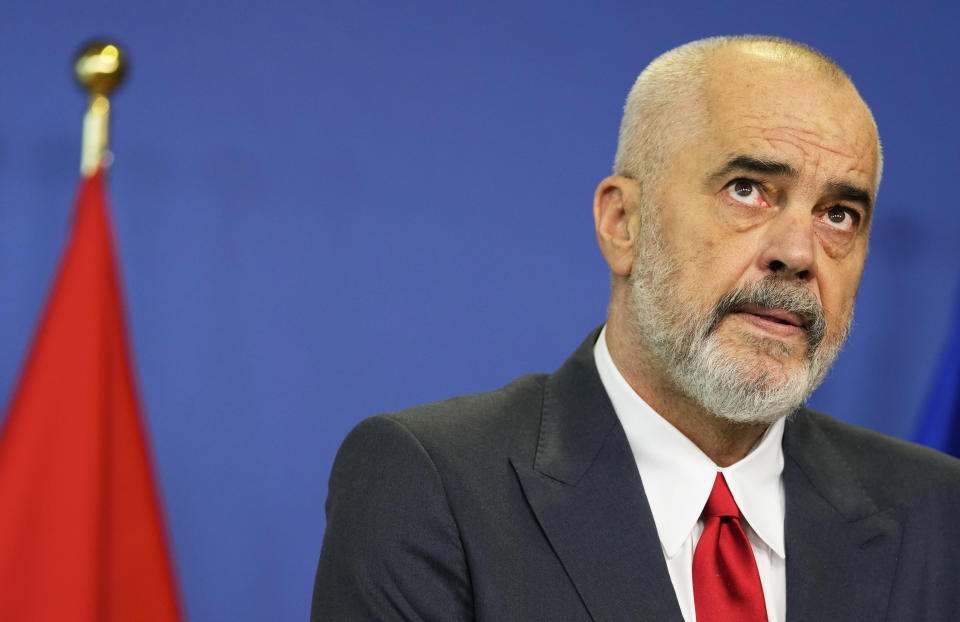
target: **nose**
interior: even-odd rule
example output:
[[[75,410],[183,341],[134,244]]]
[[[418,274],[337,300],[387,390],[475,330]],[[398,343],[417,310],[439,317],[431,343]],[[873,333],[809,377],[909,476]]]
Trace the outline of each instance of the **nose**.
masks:
[[[805,282],[815,278],[817,269],[815,234],[813,230],[813,222],[809,215],[783,215],[772,222],[764,235],[762,251],[759,256],[759,268],[766,274],[771,274],[787,279],[796,279]]]

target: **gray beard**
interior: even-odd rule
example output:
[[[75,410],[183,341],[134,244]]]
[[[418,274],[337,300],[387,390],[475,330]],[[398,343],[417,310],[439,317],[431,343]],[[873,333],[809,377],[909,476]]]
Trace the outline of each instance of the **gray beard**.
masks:
[[[656,224],[646,217],[631,273],[628,301],[634,331],[647,346],[678,391],[717,417],[738,424],[768,424],[788,415],[798,408],[822,381],[849,333],[850,319],[829,342],[825,339],[826,321],[822,307],[813,293],[800,283],[773,276],[727,293],[707,314],[697,310],[681,292],[677,277],[679,269],[662,240]],[[783,308],[803,318],[807,332],[806,354],[801,368],[793,372],[770,364],[763,358],[736,351],[735,345],[714,332],[725,316],[743,304]],[[794,347],[775,339],[742,334],[739,339],[758,352],[772,356],[790,356]]]

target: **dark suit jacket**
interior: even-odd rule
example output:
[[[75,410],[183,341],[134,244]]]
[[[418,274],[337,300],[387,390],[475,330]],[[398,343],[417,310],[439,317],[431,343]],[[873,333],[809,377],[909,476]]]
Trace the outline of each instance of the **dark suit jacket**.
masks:
[[[595,331],[553,375],[529,375],[493,392],[456,398],[365,420],[348,435],[337,456],[330,480],[326,531],[315,584],[312,620],[351,621],[369,620],[492,621],[682,621],[634,458],[597,373],[592,354]],[[787,620],[792,621],[960,621],[960,462],[928,449],[860,429],[804,409],[789,418],[783,440],[785,456]]]

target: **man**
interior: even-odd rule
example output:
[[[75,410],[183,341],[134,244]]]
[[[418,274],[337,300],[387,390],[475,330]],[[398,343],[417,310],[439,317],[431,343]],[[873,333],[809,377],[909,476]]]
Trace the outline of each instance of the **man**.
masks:
[[[650,620],[659,621],[728,620],[956,620],[960,614],[960,537],[954,527],[960,512],[960,463],[934,452],[846,425],[800,406],[823,377],[846,337],[865,256],[882,161],[874,119],[847,76],[827,58],[804,46],[772,37],[711,38],[682,46],[659,57],[641,74],[627,99],[613,175],[599,184],[593,205],[598,242],[613,275],[609,317],[554,374],[524,377],[492,393],[466,396],[364,421],[344,441],[331,476],[327,528],[314,591],[314,620]]]

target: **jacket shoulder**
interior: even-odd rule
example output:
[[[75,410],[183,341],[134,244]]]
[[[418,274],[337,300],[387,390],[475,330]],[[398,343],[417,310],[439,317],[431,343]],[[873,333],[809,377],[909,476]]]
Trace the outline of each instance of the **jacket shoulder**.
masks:
[[[924,446],[843,422],[819,412],[805,409],[798,413],[792,424],[798,443],[818,443],[828,446],[838,454],[869,493],[882,504],[907,505],[945,504],[960,510],[960,460]]]
[[[511,474],[505,451],[534,451],[545,376],[526,376],[492,392],[463,396],[364,419],[347,435],[338,452],[330,476],[327,504],[327,525],[315,583],[312,619],[441,620],[472,620],[473,593],[463,540],[465,524],[494,489],[503,498],[505,478]]]
[[[424,448],[431,456],[456,456],[468,460],[479,459],[483,456],[528,454],[534,450],[539,430],[545,384],[548,377],[545,373],[520,377],[504,387],[492,391],[459,396],[373,417],[388,419],[406,429]]]

